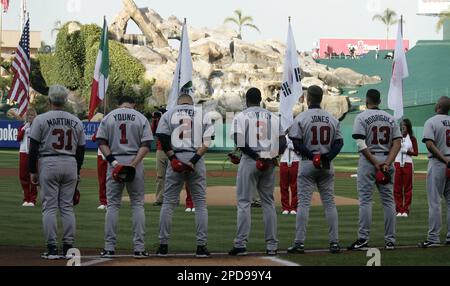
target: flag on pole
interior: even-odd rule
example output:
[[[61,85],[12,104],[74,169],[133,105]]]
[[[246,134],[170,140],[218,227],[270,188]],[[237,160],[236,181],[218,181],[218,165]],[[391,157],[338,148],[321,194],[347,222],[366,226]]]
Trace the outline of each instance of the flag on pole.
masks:
[[[88,119],[91,120],[94,115],[97,108],[105,98],[108,87],[109,79],[109,51],[108,32],[108,28],[106,18],[105,18],[100,42],[100,46],[95,66],[94,77],[91,88],[91,95],[89,109],[89,114]]]
[[[402,24],[400,21],[398,29],[394,59],[392,75],[388,96],[388,108],[394,111],[394,117],[397,121],[403,117],[403,80],[409,76],[408,68],[407,63],[403,41],[402,32]]]
[[[193,96],[192,71],[193,67],[191,54],[190,49],[188,34],[186,20],[182,29],[181,43],[180,44],[179,54],[173,81],[167,104],[167,111],[176,106],[178,98],[181,93],[186,93]]]
[[[3,7],[3,12],[6,13],[7,13],[9,6],[9,0],[1,0],[1,3]]]
[[[286,47],[286,54],[285,59],[283,76],[280,94],[280,107],[279,111],[281,115],[281,126],[285,132],[293,123],[293,108],[298,102],[303,93],[301,81],[301,73],[296,46],[292,30],[290,20],[289,22],[288,33]]]
[[[15,57],[12,63],[12,71],[14,75],[10,91],[9,90],[8,98],[18,104],[18,112],[21,117],[24,116],[28,108],[29,100],[30,74],[31,65],[30,56],[30,42],[29,19],[27,19],[22,34],[20,41],[15,53]]]

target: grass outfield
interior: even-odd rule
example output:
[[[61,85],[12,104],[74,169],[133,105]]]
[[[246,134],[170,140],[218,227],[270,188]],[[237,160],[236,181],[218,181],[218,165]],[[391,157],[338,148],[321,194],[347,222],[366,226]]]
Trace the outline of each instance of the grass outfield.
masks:
[[[42,233],[40,208],[21,208],[21,190],[17,177],[1,177],[0,182],[0,246],[27,246],[44,247],[44,241]],[[83,178],[80,187],[82,194],[81,204],[76,207],[77,229],[76,246],[80,248],[103,248],[103,236],[104,212],[96,210],[98,202],[97,183],[96,178]],[[400,246],[414,245],[425,238],[427,230],[427,219],[428,215],[424,180],[415,179],[412,212],[410,218],[398,220],[397,243]],[[235,231],[236,217],[235,207],[209,207],[209,249],[213,252],[227,252],[231,247]],[[382,252],[382,265],[450,265],[450,247],[443,247],[436,250],[402,249],[392,252]],[[172,252],[192,253],[195,249],[194,214],[184,214],[184,207],[179,207],[174,214],[170,250]],[[339,255],[317,254],[309,254],[293,256],[282,255],[281,257],[303,265],[365,265],[368,259],[363,252],[353,253],[346,252]],[[326,223],[322,207],[313,207],[311,211],[306,245],[307,249],[319,249],[328,247]],[[356,237],[358,218],[358,206],[339,206],[339,212],[341,245],[348,246]],[[118,248],[130,252],[132,247],[131,228],[131,209],[128,203],[124,203],[120,213]],[[266,246],[263,238],[262,209],[252,209],[252,228],[248,251],[264,251]],[[383,214],[379,197],[376,192],[374,196],[373,221],[371,240],[371,246],[383,246],[384,235]],[[158,224],[160,208],[146,205],[147,229],[147,247],[151,252],[155,251],[158,244]],[[281,250],[285,250],[293,240],[295,228],[295,217],[278,215],[278,230]],[[343,197],[357,198],[355,178],[336,178],[336,194]],[[225,155],[218,153],[208,154],[206,159],[208,171],[217,170],[236,170],[229,163],[223,164]],[[336,169],[341,172],[356,171],[357,155],[342,155],[335,161]],[[17,151],[0,151],[0,168],[16,168],[18,160]],[[208,177],[208,185],[225,186],[235,185],[235,178],[217,177]],[[89,152],[86,157],[85,168],[95,169],[95,153]],[[416,172],[426,172],[426,157],[421,157],[416,162]],[[150,154],[145,160],[146,170],[154,169],[154,154]],[[146,193],[154,192],[154,178],[149,178],[146,182]],[[443,215],[447,209],[443,207]]]

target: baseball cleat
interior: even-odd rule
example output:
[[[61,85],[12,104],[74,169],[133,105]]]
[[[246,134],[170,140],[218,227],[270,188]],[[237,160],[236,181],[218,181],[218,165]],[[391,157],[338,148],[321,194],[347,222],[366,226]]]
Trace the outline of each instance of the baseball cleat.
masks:
[[[303,254],[304,252],[304,244],[302,243],[295,243],[295,244],[287,249],[287,253],[292,254]]]
[[[271,256],[276,256],[278,251],[276,250],[268,250],[267,248],[266,253],[266,255]]]
[[[402,214],[402,218],[403,217],[407,218],[408,216],[408,214],[406,212]]]
[[[427,240],[425,240],[425,241],[418,244],[417,246],[420,248],[427,248],[438,247],[441,245],[438,243],[431,242]]]
[[[115,256],[115,251],[112,251],[103,249],[100,254],[101,257],[104,258],[114,258]]]
[[[282,215],[288,215],[289,213],[289,211],[288,210],[284,210],[282,213]]]
[[[196,258],[207,258],[211,256],[211,255],[206,246],[197,246],[196,254]]]
[[[244,247],[240,248],[234,247],[228,252],[229,255],[234,256],[246,256],[248,254],[246,248]]]
[[[168,245],[166,244],[160,244],[160,245],[156,253],[157,256],[160,257],[164,257],[168,256]]]
[[[136,259],[144,259],[149,257],[150,256],[148,252],[146,251],[135,251],[133,257]]]
[[[340,253],[341,249],[339,244],[334,242],[332,243],[330,243],[329,250],[330,253],[335,254]]]
[[[69,244],[63,244],[63,252],[62,257],[66,259],[70,259],[74,256],[72,255],[67,255],[68,249],[69,251],[72,247],[73,249],[73,246]]]
[[[28,202],[23,202],[22,207],[27,207],[28,206]]]
[[[346,249],[351,250],[364,250],[364,251],[368,249],[369,245],[368,246],[368,241],[364,239],[359,239],[353,243],[353,244]]]
[[[190,208],[186,208],[185,211],[187,213],[192,212],[192,209]]]
[[[60,255],[59,257],[58,252],[56,245],[48,245],[47,248],[47,252],[43,253],[41,256],[41,258],[49,260],[56,260],[60,259]]]
[[[297,212],[295,210],[291,210],[293,211],[290,211],[290,215],[297,215]]]
[[[96,208],[99,210],[106,210],[107,206],[105,205],[100,205]]]
[[[397,213],[396,217],[402,217],[402,213]]]
[[[155,202],[154,201],[153,206],[162,206],[163,203],[161,202]]]
[[[385,245],[385,249],[388,250],[395,250],[395,246],[393,242],[387,242]]]
[[[196,210],[197,209],[193,208],[192,207],[191,212],[195,212]]]
[[[255,201],[251,203],[251,207],[256,208],[261,208],[262,207],[260,202],[256,201]]]

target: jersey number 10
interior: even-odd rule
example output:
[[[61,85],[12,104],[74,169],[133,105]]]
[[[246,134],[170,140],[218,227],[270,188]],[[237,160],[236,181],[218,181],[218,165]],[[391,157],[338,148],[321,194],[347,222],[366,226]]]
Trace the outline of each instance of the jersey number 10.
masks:
[[[311,145],[319,145],[319,140],[321,145],[327,145],[330,143],[331,139],[331,128],[328,126],[321,126],[320,129],[316,126],[314,126],[311,128],[312,136]],[[318,138],[319,136],[320,134],[320,138]]]

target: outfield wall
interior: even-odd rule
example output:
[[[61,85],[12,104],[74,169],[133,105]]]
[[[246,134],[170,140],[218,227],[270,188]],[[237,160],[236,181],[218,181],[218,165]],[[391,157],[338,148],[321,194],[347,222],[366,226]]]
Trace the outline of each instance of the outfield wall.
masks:
[[[23,124],[21,121],[0,121],[0,148],[19,148],[19,144],[17,141],[18,128]],[[234,149],[234,144],[229,135],[230,125],[224,125],[222,126],[216,126],[216,139],[212,151],[228,151]],[[342,152],[349,153],[353,153],[357,152],[357,148],[352,136],[352,126],[348,125],[342,125],[341,128],[344,139],[344,147]],[[90,122],[83,122],[86,138],[86,145],[87,149],[96,149],[97,146],[91,139],[93,135],[96,131],[100,123]],[[421,140],[423,132],[423,127],[414,127],[414,131],[419,142]],[[424,144],[420,142],[419,145],[419,153],[426,153],[426,148]]]

